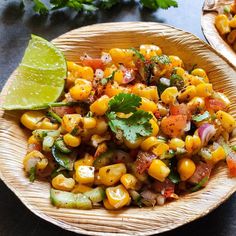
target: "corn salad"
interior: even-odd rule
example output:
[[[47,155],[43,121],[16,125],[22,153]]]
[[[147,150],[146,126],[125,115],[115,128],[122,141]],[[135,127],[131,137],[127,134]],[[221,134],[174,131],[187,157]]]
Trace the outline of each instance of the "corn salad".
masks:
[[[93,58],[86,54],[79,62],[67,61],[68,71],[64,93],[59,101],[46,110],[38,111],[26,111],[21,118],[21,123],[33,133],[28,140],[28,151],[23,161],[24,169],[31,180],[46,178],[51,184],[51,203],[58,207],[88,209],[98,205],[103,206],[110,211],[133,205],[141,207],[146,206],[162,205],[166,202],[177,198],[182,194],[196,191],[204,187],[209,180],[212,170],[218,162],[226,161],[231,176],[236,176],[236,156],[233,147],[229,147],[229,140],[236,126],[235,118],[227,112],[230,102],[224,93],[215,90],[210,82],[206,71],[202,68],[186,69],[182,60],[177,55],[164,55],[160,46],[144,44],[140,46],[139,50],[132,48],[128,49],[112,48],[107,52],[103,52],[99,58]]]
[[[234,1],[231,5],[227,5],[222,8],[219,9],[219,14],[216,16],[215,21],[215,25],[220,34],[227,43],[232,47],[235,52],[236,50],[236,1]]]

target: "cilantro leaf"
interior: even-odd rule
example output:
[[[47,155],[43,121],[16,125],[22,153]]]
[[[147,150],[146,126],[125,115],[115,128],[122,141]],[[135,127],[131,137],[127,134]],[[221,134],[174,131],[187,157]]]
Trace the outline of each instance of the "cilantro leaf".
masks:
[[[135,53],[136,57],[140,59],[141,61],[145,62],[145,56],[144,58],[143,54],[140,53],[137,49],[133,48],[130,49]]]
[[[36,177],[36,167],[31,167],[29,173],[29,178],[30,182],[34,182],[34,181]]]
[[[131,142],[135,142],[140,136],[147,136],[151,134],[152,132],[152,128],[150,123],[149,122],[152,117],[152,115],[142,110],[138,110],[133,113],[129,118],[118,118],[115,114],[114,112],[108,114],[109,123],[108,121],[108,123],[110,127],[113,132],[118,132],[116,131],[121,130],[123,132],[123,136],[129,141]]]
[[[159,56],[155,56],[151,58],[152,61],[156,63],[165,64],[169,64],[170,62],[170,60],[168,56],[166,55],[161,55]]]
[[[101,0],[100,2],[100,6],[105,9],[107,9],[111,8],[119,2],[118,0]]]
[[[139,96],[132,94],[127,94],[121,93],[117,95],[113,98],[113,99],[109,101],[109,105],[110,111],[115,112],[121,112],[127,114],[131,112],[135,112],[137,107],[139,107],[141,104],[141,99]]]
[[[139,1],[141,2],[143,6],[153,10],[157,10],[158,8],[167,9],[172,6],[174,7],[178,7],[178,3],[174,0],[143,0]]]
[[[163,9],[167,9],[172,6],[174,7],[178,7],[178,3],[174,0],[154,0],[156,1],[158,6]]]
[[[40,0],[33,0],[34,4],[35,4],[33,8],[35,12],[44,15],[42,14],[47,14],[49,10],[47,6]]]

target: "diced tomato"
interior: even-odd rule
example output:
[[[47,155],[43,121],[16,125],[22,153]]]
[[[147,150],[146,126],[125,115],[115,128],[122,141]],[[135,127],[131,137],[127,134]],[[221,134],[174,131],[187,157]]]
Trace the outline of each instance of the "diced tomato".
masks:
[[[236,177],[236,153],[234,152],[230,152],[227,157],[226,159],[227,165],[229,169],[229,172],[232,177]]]
[[[158,111],[154,112],[154,116],[158,119],[162,118],[161,117],[160,113],[161,112]]]
[[[58,116],[62,117],[66,114],[71,114],[75,113],[75,108],[73,107],[67,106],[63,106],[61,107],[53,107],[52,109]]]
[[[183,133],[184,128],[186,127],[187,121],[187,115],[171,115],[171,116],[163,118],[161,122],[161,128],[163,132],[167,135],[171,137],[178,137],[182,135]]]
[[[163,196],[167,198],[172,197],[170,196],[174,193],[175,189],[175,184],[173,183],[168,179],[167,179],[163,182],[157,181],[156,180],[152,186],[155,191],[162,194]]]
[[[194,173],[190,179],[188,181],[194,184],[197,184],[202,180],[207,177],[208,178],[209,178],[211,173],[212,167],[211,165],[203,162],[199,162],[196,167],[196,169]],[[203,184],[204,187],[207,183],[207,180],[205,184]]]
[[[103,61],[99,58],[87,58],[83,59],[82,63],[84,66],[88,66],[93,68],[94,70],[99,69],[104,69],[104,65]]]
[[[170,107],[170,114],[173,115],[186,115],[189,119],[191,116],[190,112],[186,104],[182,103],[183,104],[174,105],[173,103]]]
[[[209,111],[213,111],[211,110],[216,111],[223,110],[227,107],[226,106],[223,102],[218,99],[214,98],[207,98],[205,99],[205,103],[206,109]]]
[[[146,170],[148,169],[151,164],[152,160],[155,159],[156,159],[156,155],[153,154],[148,152],[144,152],[140,151],[137,156],[137,158],[135,162],[137,170],[137,172],[141,174]]]
[[[34,151],[34,150],[41,151],[42,149],[41,144],[40,144],[30,143],[32,144],[28,144],[27,151],[28,153]]]

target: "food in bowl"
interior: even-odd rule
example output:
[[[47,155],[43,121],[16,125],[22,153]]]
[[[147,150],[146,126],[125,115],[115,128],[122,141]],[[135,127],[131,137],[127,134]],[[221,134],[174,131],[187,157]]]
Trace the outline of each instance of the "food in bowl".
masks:
[[[161,205],[184,194],[196,191],[204,187],[210,179],[211,172],[220,161],[227,161],[230,176],[236,176],[236,162],[235,147],[229,144],[230,136],[233,135],[236,123],[232,115],[227,112],[230,102],[226,95],[220,91],[215,91],[209,80],[206,72],[201,68],[193,68],[188,71],[184,66],[184,62],[177,56],[163,54],[162,49],[155,45],[142,44],[138,50],[133,48],[126,49],[112,48],[107,52],[102,52],[101,57],[93,58],[85,54],[78,63],[67,61],[67,72],[64,91],[57,102],[49,103],[47,109],[25,111],[21,117],[21,123],[33,133],[28,140],[28,146],[27,153],[23,160],[24,169],[31,181],[44,179],[50,182],[51,186],[50,195],[52,204],[58,207],[88,209],[102,205],[109,210],[114,210],[133,205],[141,207]]]
[[[215,25],[218,31],[224,40],[232,47],[235,52],[236,50],[236,1],[230,5],[227,5],[219,9],[218,14],[215,19]]]

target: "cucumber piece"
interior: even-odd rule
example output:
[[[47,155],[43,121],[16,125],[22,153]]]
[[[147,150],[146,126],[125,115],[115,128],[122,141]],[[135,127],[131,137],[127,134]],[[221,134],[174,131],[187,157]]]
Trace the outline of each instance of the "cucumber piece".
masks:
[[[63,153],[68,154],[72,152],[72,150],[67,147],[62,138],[59,138],[55,141],[55,145],[58,150]]]
[[[54,138],[50,136],[47,136],[43,138],[42,147],[43,151],[49,152],[50,151],[52,146],[53,146],[54,142]]]
[[[52,111],[48,111],[47,114],[48,117],[54,120],[58,123],[61,124],[62,120],[62,118],[54,112]]]
[[[103,153],[99,156],[98,156],[94,162],[94,164],[93,164],[96,170],[100,169],[101,167],[106,166],[112,163],[112,160],[114,156],[114,151],[112,150],[108,150],[108,151]]]
[[[51,188],[50,192],[50,196],[51,202],[54,206],[64,208],[75,208],[76,206],[76,201],[75,194],[71,193],[72,192],[67,192],[58,190]]]
[[[35,138],[42,140],[44,137],[49,136],[55,138],[59,136],[60,135],[60,131],[58,130],[50,130],[39,129],[35,130],[31,133],[33,134]]]
[[[92,209],[92,203],[90,199],[86,196],[84,194],[78,193],[76,195],[75,193],[76,199],[76,208],[80,209],[89,210],[87,209]]]
[[[103,188],[102,187],[98,187],[96,188],[95,188],[91,190],[84,193],[84,195],[88,197],[93,203],[97,203],[102,201],[103,199],[104,201],[105,196],[105,192]]]
[[[68,170],[72,171],[73,169],[74,164],[76,157],[77,156],[73,153],[72,152],[69,156],[67,153],[67,155],[63,153],[59,150],[57,149],[55,145],[53,145],[52,150],[52,154],[56,162],[61,166]]]
[[[135,204],[135,205],[139,205],[137,206],[142,207],[142,200],[141,202],[142,198],[141,196],[137,191],[133,190],[130,190],[129,193],[131,197]]]
[[[50,192],[50,196],[51,202],[54,206],[62,208],[69,208],[88,209],[92,209],[92,203],[87,196],[84,195],[79,193],[77,194],[76,194],[69,192],[62,191],[51,188]]]

